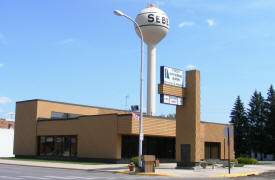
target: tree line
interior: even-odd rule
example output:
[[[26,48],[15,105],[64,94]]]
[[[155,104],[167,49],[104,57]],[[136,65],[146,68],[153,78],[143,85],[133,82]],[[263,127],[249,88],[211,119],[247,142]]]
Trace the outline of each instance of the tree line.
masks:
[[[242,102],[240,96],[237,97],[230,115],[230,123],[234,125],[234,137],[235,157],[250,157],[252,152],[256,153],[260,153],[260,159],[263,159],[264,154],[273,154],[273,159],[275,155],[275,94],[272,84],[267,93],[267,98],[264,98],[261,93],[256,90],[251,97],[247,110]]]

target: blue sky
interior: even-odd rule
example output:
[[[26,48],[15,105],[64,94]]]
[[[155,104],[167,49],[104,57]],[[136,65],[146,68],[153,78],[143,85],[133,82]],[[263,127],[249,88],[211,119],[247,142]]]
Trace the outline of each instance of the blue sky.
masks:
[[[238,94],[247,105],[252,94],[256,89],[266,95],[267,90],[271,84],[275,85],[275,0],[161,0],[157,1],[141,0],[114,0],[106,1],[84,0],[45,0],[0,0],[0,117],[10,118],[9,113],[15,112],[15,102],[18,101],[38,98],[42,99],[121,109],[126,109],[126,96],[129,96],[127,105],[139,104],[139,73],[140,63],[139,48],[140,42],[133,28],[133,24],[124,18],[113,15],[113,10],[117,9],[134,18],[149,2],[157,3],[161,9],[166,12],[170,20],[170,29],[168,35],[157,45],[157,83],[159,83],[159,67],[163,65],[184,70],[196,68],[201,71],[201,120],[214,122],[225,123],[229,122],[229,115],[235,100]],[[175,112],[175,106],[160,104],[157,95],[157,114],[167,114]],[[146,94],[146,83],[144,93]]]

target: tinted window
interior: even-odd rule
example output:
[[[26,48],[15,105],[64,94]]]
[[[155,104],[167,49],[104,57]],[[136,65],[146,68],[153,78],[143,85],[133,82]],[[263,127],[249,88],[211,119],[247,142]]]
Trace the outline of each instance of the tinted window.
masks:
[[[175,157],[175,138],[157,137],[144,136],[143,147],[143,154],[154,155],[156,155],[156,158],[174,159]],[[138,156],[138,136],[133,136],[123,135],[122,138],[122,158],[131,158],[135,156]]]
[[[205,159],[220,159],[220,143],[214,142],[205,142]]]
[[[39,137],[38,138],[38,151],[40,156],[53,156],[72,157],[76,157],[77,153],[77,136],[41,136]]]
[[[79,114],[75,114],[67,113],[55,112],[51,112],[51,119],[65,119],[76,118],[82,115]]]

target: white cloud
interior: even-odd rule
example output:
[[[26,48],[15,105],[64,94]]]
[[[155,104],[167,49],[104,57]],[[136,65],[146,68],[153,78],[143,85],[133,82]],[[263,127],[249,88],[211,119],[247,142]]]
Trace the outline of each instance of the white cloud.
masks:
[[[4,66],[4,64],[0,64],[0,68]]]
[[[186,22],[181,22],[179,25],[180,28],[187,26],[190,26],[188,27],[193,26],[196,24],[194,22],[188,21],[184,21]]]
[[[196,69],[196,66],[192,65],[187,65],[186,68],[189,69]]]
[[[211,25],[211,27],[215,25],[215,21],[212,19],[208,19],[210,18],[206,19],[206,23],[207,22],[210,27]]]
[[[13,102],[12,101],[10,98],[6,97],[0,97],[0,104],[5,104]]]
[[[66,39],[65,38],[62,42],[62,44],[72,44],[74,41],[74,39],[70,38]]]

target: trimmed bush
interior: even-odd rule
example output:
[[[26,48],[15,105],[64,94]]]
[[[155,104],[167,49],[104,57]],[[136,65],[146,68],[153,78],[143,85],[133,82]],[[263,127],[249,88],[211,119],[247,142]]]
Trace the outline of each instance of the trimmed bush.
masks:
[[[235,164],[234,168],[235,167],[243,167],[245,165],[243,164],[242,164],[238,163],[240,164]]]
[[[207,165],[213,165],[214,163],[214,162],[210,160],[206,160]]]
[[[240,157],[242,158],[237,158],[238,162],[238,163],[243,164],[258,164],[258,161],[256,159],[250,158],[244,158]]]
[[[132,157],[131,159],[131,163],[132,162],[136,165],[134,166],[138,166],[138,157]]]
[[[230,162],[233,163],[238,164],[238,159],[231,159]]]

